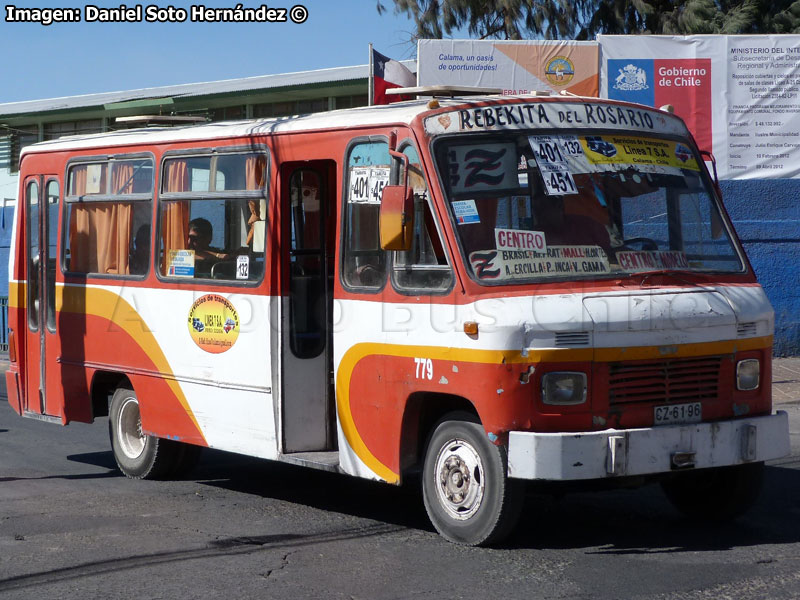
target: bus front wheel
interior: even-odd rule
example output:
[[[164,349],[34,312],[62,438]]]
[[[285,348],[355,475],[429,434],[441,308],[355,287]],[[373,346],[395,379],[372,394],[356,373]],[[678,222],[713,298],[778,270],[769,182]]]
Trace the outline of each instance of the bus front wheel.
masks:
[[[138,400],[135,391],[126,387],[119,387],[111,398],[109,413],[109,431],[113,453],[119,469],[128,477],[134,479],[153,479],[165,476],[172,470],[178,457],[179,448],[175,442],[147,435],[142,432],[141,419]]]
[[[423,498],[428,516],[439,533],[452,542],[474,546],[497,543],[506,537],[517,522],[521,511],[524,492],[522,482],[507,478],[507,457],[505,449],[490,442],[483,428],[471,414],[456,413],[447,416],[437,424],[428,442],[423,469]]]

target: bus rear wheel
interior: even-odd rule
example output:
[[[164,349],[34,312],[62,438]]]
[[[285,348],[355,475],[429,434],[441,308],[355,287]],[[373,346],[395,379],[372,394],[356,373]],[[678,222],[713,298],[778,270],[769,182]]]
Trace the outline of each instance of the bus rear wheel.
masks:
[[[173,470],[180,456],[180,446],[175,442],[143,434],[138,400],[135,392],[127,387],[120,387],[114,393],[111,400],[109,412],[109,431],[113,453],[119,469],[128,477],[134,479],[154,479],[166,476]]]
[[[425,456],[423,472],[423,497],[427,513],[433,525],[442,536],[455,543],[476,546],[498,543],[506,537],[517,522],[521,511],[524,492],[522,482],[507,478],[507,458],[505,448],[490,443],[483,428],[472,415],[465,413],[454,413],[439,421],[429,440]]]
[[[752,507],[757,499],[762,486],[764,466],[763,462],[724,467],[703,469],[676,474],[660,483],[667,498],[675,508],[691,519],[713,522],[722,522],[731,520],[743,514]]]

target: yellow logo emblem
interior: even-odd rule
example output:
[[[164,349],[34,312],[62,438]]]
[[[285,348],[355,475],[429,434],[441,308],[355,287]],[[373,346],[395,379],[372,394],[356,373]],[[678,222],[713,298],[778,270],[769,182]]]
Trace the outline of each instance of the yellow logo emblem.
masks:
[[[559,86],[567,85],[573,78],[575,74],[574,66],[570,58],[559,56],[550,60],[546,65],[545,70],[545,74],[548,80],[552,85]]]
[[[224,297],[214,294],[208,294],[199,298],[193,303],[188,316],[188,327],[191,338],[203,350],[210,353],[221,353],[230,349],[237,340],[240,329],[239,316],[233,305]]]

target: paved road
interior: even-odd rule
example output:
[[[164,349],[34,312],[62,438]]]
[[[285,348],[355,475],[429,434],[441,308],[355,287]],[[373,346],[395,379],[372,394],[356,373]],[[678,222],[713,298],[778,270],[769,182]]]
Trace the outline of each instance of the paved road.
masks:
[[[789,411],[793,433],[793,455],[768,467],[764,493],[754,510],[734,524],[716,527],[687,523],[667,504],[656,487],[554,496],[539,488],[530,488],[523,521],[508,547],[501,549],[472,549],[449,544],[434,533],[422,508],[418,486],[394,487],[216,452],[208,452],[191,479],[168,482],[131,481],[117,474],[109,451],[105,419],[93,425],[74,424],[64,428],[17,417],[3,400],[0,404],[0,599],[175,598],[408,598],[421,599],[493,597],[522,598],[762,599],[800,597],[800,404],[791,400],[790,391],[777,407]],[[782,378],[800,391],[799,360]]]

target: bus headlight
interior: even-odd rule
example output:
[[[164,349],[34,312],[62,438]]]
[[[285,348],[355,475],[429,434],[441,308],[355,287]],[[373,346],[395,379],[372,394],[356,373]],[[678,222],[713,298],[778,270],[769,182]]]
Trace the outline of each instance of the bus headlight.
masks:
[[[736,371],[736,381],[737,389],[743,391],[753,390],[758,388],[760,380],[760,361],[757,359],[747,359],[738,361]]]
[[[556,405],[571,405],[580,404],[586,401],[587,395],[587,378],[585,373],[579,372],[551,372],[545,374],[542,378],[542,400],[545,404]]]

